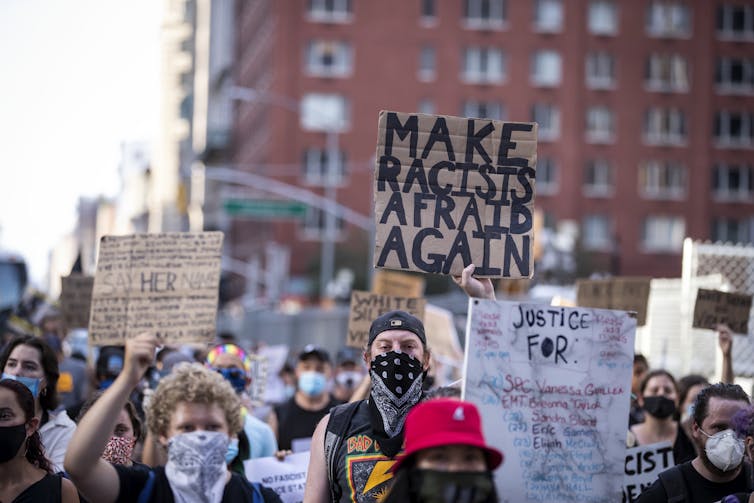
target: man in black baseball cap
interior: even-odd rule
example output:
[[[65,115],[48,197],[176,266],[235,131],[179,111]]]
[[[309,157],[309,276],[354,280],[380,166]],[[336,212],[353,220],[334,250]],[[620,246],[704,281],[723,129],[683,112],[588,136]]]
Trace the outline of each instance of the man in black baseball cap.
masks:
[[[343,495],[350,501],[358,494],[358,501],[376,501],[389,487],[388,466],[401,451],[403,442],[403,428],[408,411],[422,399],[422,384],[429,366],[430,354],[422,321],[405,311],[390,311],[376,318],[370,326],[368,342],[363,355],[371,379],[372,387],[368,398],[336,407],[318,425],[313,437],[310,461],[306,484],[305,499],[313,501],[340,501]]]

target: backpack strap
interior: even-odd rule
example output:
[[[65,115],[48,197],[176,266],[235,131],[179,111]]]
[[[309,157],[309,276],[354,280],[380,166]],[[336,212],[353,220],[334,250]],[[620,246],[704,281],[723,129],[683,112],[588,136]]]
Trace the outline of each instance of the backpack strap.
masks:
[[[341,496],[342,490],[336,480],[337,469],[336,464],[337,454],[353,417],[362,401],[357,401],[349,403],[338,405],[331,410],[329,419],[326,430],[324,451],[327,468],[327,472],[332,502],[338,502]]]
[[[688,495],[685,481],[683,477],[680,465],[676,465],[660,473],[658,477],[668,497],[668,503],[682,503],[688,501]]]
[[[144,486],[137,499],[137,503],[146,503],[150,500],[154,485],[155,481],[155,472],[151,469],[149,471],[147,480]]]

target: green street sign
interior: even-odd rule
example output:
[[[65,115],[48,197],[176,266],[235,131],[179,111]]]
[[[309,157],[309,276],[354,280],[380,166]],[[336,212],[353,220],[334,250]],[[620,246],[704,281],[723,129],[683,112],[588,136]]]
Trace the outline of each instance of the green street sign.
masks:
[[[280,219],[303,218],[307,210],[307,205],[301,202],[297,201],[266,199],[226,199],[223,203],[224,210],[229,216],[240,217],[246,217],[260,219]]]

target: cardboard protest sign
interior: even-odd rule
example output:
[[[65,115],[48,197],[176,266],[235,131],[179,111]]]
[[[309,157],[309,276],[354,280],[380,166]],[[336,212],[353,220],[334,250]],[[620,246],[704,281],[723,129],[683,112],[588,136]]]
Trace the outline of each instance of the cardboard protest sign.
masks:
[[[584,307],[633,311],[637,313],[637,323],[640,327],[646,324],[647,307],[650,290],[651,278],[647,277],[616,277],[607,279],[593,280],[577,280],[577,305]]]
[[[471,263],[476,265],[475,274],[481,277],[533,277],[532,243],[537,131],[536,123],[519,123],[445,116],[380,111],[374,187],[376,230],[374,258],[376,267],[444,274],[460,275],[462,269]]]
[[[622,503],[635,502],[641,492],[653,483],[661,472],[675,465],[672,444],[668,442],[662,442],[627,449],[624,466],[623,492]]]
[[[723,323],[728,325],[735,334],[748,334],[748,326],[752,303],[752,295],[719,291],[700,288],[697,293],[692,326],[696,328],[716,329],[716,324]]]
[[[626,450],[626,428],[629,409],[636,320],[627,312],[577,308],[557,307],[541,304],[470,299],[464,367],[465,373],[463,396],[480,407],[486,440],[505,452],[505,462],[495,473],[501,502],[549,502],[620,501]]]
[[[220,275],[221,248],[223,236],[221,232],[201,232],[197,233],[172,233],[119,236],[104,236],[101,241],[94,283],[90,324],[90,341],[96,345],[123,344],[125,340],[143,332],[153,333],[166,342],[177,343],[207,341],[214,337]]]
[[[284,460],[280,461],[274,457],[257,458],[244,461],[244,470],[248,480],[260,483],[276,492],[284,503],[302,503],[310,455],[309,451],[287,455]]]
[[[425,281],[422,277],[395,271],[380,269],[375,272],[374,279],[374,284],[372,290],[375,293],[383,295],[391,295],[399,297],[417,298],[424,296]]]
[[[423,298],[407,298],[384,295],[354,290],[351,295],[351,301],[346,345],[362,349],[368,342],[369,329],[374,319],[387,312],[394,310],[403,310],[423,321],[426,302]]]
[[[60,302],[61,308],[66,325],[70,328],[88,328],[90,313],[94,277],[77,274],[61,278],[61,287]]]

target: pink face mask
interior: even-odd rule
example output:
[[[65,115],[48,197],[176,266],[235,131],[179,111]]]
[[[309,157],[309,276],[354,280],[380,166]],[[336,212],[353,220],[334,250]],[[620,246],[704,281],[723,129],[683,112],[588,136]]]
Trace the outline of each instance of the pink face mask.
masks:
[[[136,442],[136,438],[120,437],[114,437],[116,436],[110,438],[101,457],[105,460],[113,464],[122,465],[130,465],[131,461],[131,456]]]

